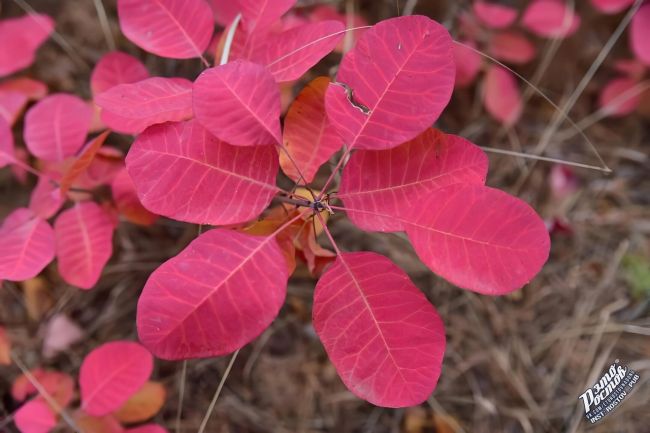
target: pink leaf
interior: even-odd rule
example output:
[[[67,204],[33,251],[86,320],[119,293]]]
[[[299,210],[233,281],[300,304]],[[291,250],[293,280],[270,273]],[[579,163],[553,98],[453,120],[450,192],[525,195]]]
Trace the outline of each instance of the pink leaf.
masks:
[[[128,54],[117,51],[106,53],[93,68],[90,80],[90,84],[93,96],[96,96],[120,84],[125,84],[134,83],[145,79],[149,77],[149,73],[140,60]]]
[[[511,7],[494,2],[481,0],[476,0],[473,4],[473,11],[480,21],[488,27],[495,29],[502,29],[511,26],[517,18],[518,11]]]
[[[45,358],[51,358],[62,352],[66,351],[69,347],[83,339],[84,333],[78,325],[72,321],[64,314],[57,314],[48,321],[43,340],[43,346],[42,353]]]
[[[82,202],[60,214],[55,223],[56,245],[59,272],[64,280],[70,284],[83,289],[90,289],[96,284],[104,267],[112,253],[112,238],[114,227],[110,216],[98,205],[93,202]]]
[[[337,76],[337,81],[347,86],[349,91],[339,84],[331,83],[326,95],[326,106],[329,119],[341,136],[345,144],[356,149],[387,149],[410,140],[433,124],[449,101],[454,85],[455,69],[451,37],[444,27],[424,16],[409,16],[390,19],[380,22],[364,33],[355,46],[342,60]]]
[[[24,139],[28,149],[34,156],[49,161],[61,161],[67,157],[74,155],[82,146],[89,130],[92,117],[92,110],[84,101],[74,95],[64,94],[54,94],[43,99],[27,111],[25,119]]]
[[[620,12],[629,7],[633,4],[635,0],[591,0],[592,5],[601,12],[607,14],[615,14]]]
[[[285,118],[284,127],[284,141],[287,152],[291,155],[291,160],[284,152],[280,152],[280,162],[283,172],[289,177],[298,183],[307,184],[312,182],[316,173],[322,164],[329,160],[331,156],[341,148],[343,144],[339,136],[329,125],[325,111],[325,93],[330,80],[326,77],[318,77],[309,83],[296,98],[290,108]],[[305,177],[301,181],[300,172]]]
[[[222,225],[240,223],[256,217],[266,208],[277,191],[275,180],[278,169],[277,151],[271,146],[242,147],[232,146],[211,136],[199,123],[193,120],[188,122],[158,125],[149,128],[137,138],[126,159],[126,165],[143,205],[152,212],[183,221],[201,224]]]
[[[20,431],[22,433],[47,433],[53,429],[57,425],[56,416],[46,402],[39,400],[31,400],[19,408],[14,415],[14,419],[16,426]]]
[[[48,219],[58,212],[65,200],[61,193],[61,189],[55,185],[50,177],[46,176],[40,176],[36,186],[32,191],[30,198],[29,207],[35,214],[44,219]]]
[[[604,110],[607,115],[614,117],[623,117],[630,114],[636,110],[640,102],[640,94],[644,87],[644,83],[640,83],[634,79],[624,77],[614,79],[610,81],[603,87],[599,97],[599,107]]]
[[[327,269],[317,284],[314,296],[313,317],[314,327],[339,375],[350,391],[373,404],[386,407],[404,407],[420,404],[428,398],[436,386],[441,370],[445,346],[444,326],[437,312],[402,270],[385,257],[374,253],[363,252],[340,254],[333,265]]]
[[[274,237],[258,237],[223,229],[213,229],[201,235],[179,254],[165,263],[152,273],[143,290],[138,303],[137,324],[139,338],[156,356],[165,359],[181,359],[218,356],[233,352],[247,344],[267,328],[277,315],[285,299],[288,276],[288,267],[282,251]]]
[[[570,36],[577,31],[580,25],[581,19],[563,0],[533,0],[528,6],[523,15],[522,20],[522,25],[527,29],[538,36],[550,38],[561,38]]]
[[[210,42],[214,28],[214,19],[209,4],[204,0],[118,0],[117,4],[120,27],[127,38],[144,50],[163,57],[181,59],[201,57]]]
[[[631,49],[637,58],[646,65],[650,66],[650,3],[645,2],[635,14],[632,20],[629,33]]]
[[[124,216],[127,220],[133,223],[146,226],[153,224],[158,217],[157,215],[149,211],[143,206],[138,197],[135,186],[125,168],[112,180],[111,189],[114,202],[120,214]]]
[[[168,433],[168,430],[161,426],[157,424],[147,424],[125,430],[125,433]]]
[[[343,200],[346,207],[360,212],[348,211],[348,215],[355,224],[364,230],[373,231],[399,231],[404,229],[403,223],[398,219],[381,215],[400,216],[409,211],[413,204],[425,200],[439,188],[456,183],[470,183],[483,184],[487,175],[488,161],[484,152],[475,145],[459,136],[445,134],[437,130],[431,128],[413,140],[390,150],[374,151],[357,151],[351,158],[344,170],[339,192],[336,196]]]
[[[241,146],[266,145],[282,142],[279,119],[281,110],[279,89],[272,76],[265,67],[246,61],[238,60],[227,64],[205,70],[194,83],[194,112],[198,121],[214,135],[229,144]]]
[[[111,129],[124,133],[140,133],[149,126],[170,121],[178,121],[192,118],[192,83],[188,80],[180,78],[172,78],[152,77],[136,83],[120,84],[96,96],[95,103],[102,108],[101,119]]]
[[[348,29],[355,28],[355,30],[347,32],[344,36],[344,40],[340,41],[335,50],[336,52],[343,53],[347,43],[351,49],[359,38],[365,31],[365,29],[359,29],[359,27],[369,26],[367,20],[362,16],[358,14],[353,14],[350,17],[348,13],[339,13],[335,6],[328,4],[322,4],[314,7],[309,14],[309,18],[311,21],[318,22],[326,20],[334,20],[338,21],[347,27]],[[349,21],[351,17],[351,23]]]
[[[93,416],[101,416],[109,414],[117,409],[142,387],[149,378],[153,369],[153,359],[150,353],[138,343],[126,341],[116,341],[101,345],[86,356],[80,368],[79,379],[82,405],[81,409]]]
[[[615,70],[638,81],[642,80],[643,76],[645,75],[646,69],[645,65],[641,62],[635,59],[621,59],[616,61],[613,66]]]
[[[488,112],[497,120],[506,126],[511,126],[519,120],[523,110],[523,105],[520,92],[515,78],[512,73],[498,65],[493,65],[489,67],[486,75],[483,92],[483,103]]]
[[[412,207],[412,212],[407,218],[406,231],[419,257],[431,270],[459,287],[490,295],[501,295],[514,291],[529,282],[539,271],[548,258],[550,243],[548,232],[543,221],[528,204],[499,190],[479,185],[456,184],[441,189]]]
[[[6,121],[10,126],[14,124],[27,104],[29,98],[22,93],[14,90],[6,90],[0,91],[0,118]]]
[[[15,148],[14,143],[13,134],[11,128],[9,124],[5,119],[0,116],[0,168],[12,163],[16,160]]]
[[[34,14],[10,19],[0,20],[0,41],[2,41],[2,50],[0,50],[0,76],[8,75],[19,70],[27,67],[33,63],[36,51],[44,41],[48,38],[54,27],[54,22],[49,16],[40,14]]]
[[[18,208],[7,217],[0,228],[0,268],[0,278],[12,281],[23,281],[35,277],[54,259],[54,232],[48,223],[35,215],[31,210],[24,208]]]
[[[343,36],[344,25],[337,21],[323,21],[316,23],[312,23],[295,27],[278,34],[271,34],[265,38],[266,42],[259,54],[253,61],[264,64],[274,77],[277,82],[286,82],[296,80],[334,49]]]
[[[458,87],[465,87],[471,85],[475,80],[482,67],[482,56],[471,48],[476,49],[476,44],[472,41],[466,40],[461,42],[465,45],[462,45],[455,43],[453,49],[454,58],[456,66],[456,72],[455,85]]]
[[[536,49],[534,44],[522,33],[515,31],[504,31],[493,35],[489,41],[488,51],[497,59],[506,62],[517,64],[524,64],[529,62],[536,56]]]
[[[272,24],[273,24],[296,3],[296,0],[237,0],[240,6],[242,15],[242,21],[245,31],[249,34],[258,33],[260,34],[268,31]]]

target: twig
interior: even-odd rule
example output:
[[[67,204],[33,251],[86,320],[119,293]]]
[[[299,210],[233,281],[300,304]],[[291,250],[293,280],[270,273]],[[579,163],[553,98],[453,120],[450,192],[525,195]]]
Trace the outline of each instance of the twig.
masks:
[[[111,31],[110,26],[104,6],[102,0],[93,0],[94,6],[95,6],[102,31],[106,40],[107,45],[110,51],[116,51],[116,45]]]
[[[209,419],[213,411],[221,392],[227,378],[233,366],[239,352],[239,348],[238,350],[234,352],[217,388],[217,389],[212,399],[198,431],[198,433],[203,433],[207,425]]]

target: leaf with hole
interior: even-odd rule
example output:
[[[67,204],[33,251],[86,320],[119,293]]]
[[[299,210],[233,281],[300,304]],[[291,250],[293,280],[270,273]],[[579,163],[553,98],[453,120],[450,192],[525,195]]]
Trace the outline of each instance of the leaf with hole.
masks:
[[[364,33],[353,49],[344,56],[336,77],[337,83],[330,84],[326,96],[327,115],[347,146],[359,149],[379,150],[394,147],[415,137],[433,124],[449,101],[454,86],[455,68],[451,38],[446,29],[434,21],[424,16],[409,16],[390,19],[380,22]]]

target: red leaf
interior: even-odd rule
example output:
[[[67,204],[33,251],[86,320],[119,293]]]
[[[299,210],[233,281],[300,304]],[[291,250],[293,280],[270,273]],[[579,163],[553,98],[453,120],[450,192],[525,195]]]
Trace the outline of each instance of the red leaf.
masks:
[[[641,62],[635,59],[621,59],[616,61],[613,66],[615,70],[638,81],[642,80],[643,76],[645,75],[646,69],[645,65]]]
[[[93,68],[90,80],[91,91],[94,97],[120,84],[127,84],[141,81],[149,77],[149,73],[140,60],[128,54],[117,51],[106,53]]]
[[[465,40],[461,42],[465,45],[454,44],[453,51],[456,67],[456,72],[455,85],[458,87],[465,87],[470,85],[473,83],[481,69],[482,63],[482,58],[480,54],[464,45],[474,48],[476,48],[476,45],[473,41]]]
[[[33,400],[26,403],[17,410],[14,415],[14,419],[16,426],[20,431],[22,433],[47,433],[53,429],[57,423],[55,415],[46,402],[39,400]]]
[[[9,90],[5,91],[0,91],[0,118],[6,121],[10,126],[14,124],[27,104],[29,98],[22,93],[14,90]]]
[[[170,121],[178,121],[192,118],[192,83],[188,80],[181,78],[171,78],[153,77],[134,83],[118,85],[98,95],[95,99],[96,104],[102,108],[101,119],[111,129],[124,133],[140,133],[149,126]]]
[[[168,433],[168,431],[163,427],[157,424],[148,424],[140,426],[133,428],[127,429],[124,433]]]
[[[346,207],[361,212],[348,211],[348,215],[355,224],[364,230],[373,231],[399,231],[404,229],[404,224],[393,216],[401,216],[411,208],[414,204],[426,199],[437,189],[456,183],[469,183],[484,184],[488,167],[488,160],[484,152],[475,145],[459,136],[445,134],[437,130],[431,128],[413,140],[393,149],[380,151],[359,151],[354,154],[344,169],[338,197],[343,200]],[[390,215],[394,217],[381,216]]]
[[[325,93],[330,80],[326,77],[318,77],[309,83],[296,98],[290,107],[284,121],[284,141],[286,150],[290,154],[293,161],[283,152],[280,153],[280,162],[283,172],[294,181],[305,184],[311,183],[316,173],[322,164],[329,160],[334,153],[341,149],[343,143],[334,129],[330,127],[325,111]],[[301,182],[299,173],[294,164],[294,161],[305,178]]]
[[[83,289],[90,289],[96,284],[104,267],[112,253],[112,238],[114,226],[110,216],[100,206],[93,202],[82,202],[60,214],[55,223],[54,227],[56,235],[56,247],[59,272],[64,280],[70,284]]]
[[[55,185],[50,177],[46,176],[40,176],[35,188],[32,191],[30,198],[29,207],[35,214],[44,219],[48,219],[58,212],[65,200],[61,193],[61,189]]]
[[[252,60],[258,63],[265,64],[277,82],[286,82],[296,80],[334,49],[343,36],[344,25],[337,21],[323,21],[316,23],[311,23],[292,28],[281,33],[268,35],[265,39],[266,43],[262,46],[258,56]]]
[[[274,237],[258,237],[223,229],[215,229],[202,234],[177,256],[169,260],[152,273],[143,290],[138,303],[137,324],[139,338],[157,357],[165,359],[180,359],[219,356],[232,352],[244,346],[266,329],[275,318],[285,298],[288,276],[287,264],[280,248]]]
[[[211,6],[214,12],[216,22],[221,25],[225,27],[232,23],[232,22],[240,10],[239,2],[231,0],[210,0]]]
[[[43,82],[26,77],[21,77],[3,81],[0,85],[0,93],[7,91],[12,91],[20,93],[24,95],[31,100],[37,100],[41,99],[47,95],[48,89],[46,85]]]
[[[137,137],[126,159],[127,170],[133,180],[140,199],[145,207],[154,213],[183,221],[201,224],[222,225],[240,223],[256,217],[266,208],[277,191],[275,180],[278,169],[277,151],[271,146],[242,147],[232,146],[211,136],[199,123],[193,120],[181,123],[170,123],[151,127]]]
[[[149,378],[153,369],[153,359],[150,353],[138,343],[126,341],[116,341],[101,345],[86,356],[80,368],[79,379],[82,405],[81,409],[93,416],[101,416],[109,414],[117,409],[142,387]]]
[[[124,158],[123,154],[120,150],[110,146],[104,145],[99,149],[90,165],[84,173],[74,182],[81,187],[88,189],[92,189],[98,186],[110,184],[115,177],[124,167]]]
[[[125,36],[132,42],[148,52],[164,57],[180,59],[200,57],[210,42],[214,28],[214,20],[212,12],[205,0],[118,0],[117,4],[120,27]]]
[[[403,143],[415,137],[433,124],[449,101],[454,85],[455,69],[451,37],[444,27],[424,16],[407,16],[382,21],[364,33],[355,46],[342,60],[337,76],[337,81],[346,85],[352,90],[355,103],[364,105],[370,112],[353,105],[345,88],[334,83],[330,84],[326,97],[327,114],[332,125],[337,129],[345,144],[356,149],[387,149]]]
[[[135,186],[125,168],[113,179],[111,184],[112,196],[119,213],[125,217],[129,221],[133,223],[145,226],[152,225],[159,216],[149,211],[143,206],[138,197]]]
[[[36,51],[44,41],[48,38],[54,27],[54,22],[49,16],[41,14],[34,14],[11,19],[0,20],[0,41],[2,41],[2,50],[0,50],[0,76],[8,75],[19,70],[27,67],[33,63]]]
[[[257,33],[260,34],[268,31],[272,24],[273,24],[296,3],[296,0],[237,0],[241,9],[242,17],[242,22],[245,31],[249,34]]]
[[[314,327],[339,375],[350,391],[373,404],[386,407],[405,407],[419,404],[426,400],[434,389],[440,375],[445,346],[444,326],[437,312],[402,270],[385,257],[374,253],[363,252],[339,254],[336,261],[323,275],[317,284],[314,296],[313,317]]]
[[[65,196],[77,178],[86,171],[93,161],[97,153],[105,141],[110,132],[106,131],[89,142],[82,150],[79,157],[74,160],[71,165],[64,173],[59,183],[60,185],[60,195]]]
[[[496,58],[503,61],[518,64],[525,64],[532,60],[536,54],[536,48],[524,34],[516,31],[505,31],[493,35],[489,41],[488,51]]]
[[[591,0],[592,5],[601,12],[607,14],[615,14],[624,10],[631,6],[635,0]]]
[[[23,281],[35,277],[54,259],[54,232],[48,223],[35,215],[31,210],[24,208],[18,208],[7,217],[0,228],[0,268],[0,278],[12,281]]]
[[[491,65],[487,71],[484,84],[483,95],[483,103],[488,112],[497,120],[506,126],[511,126],[519,120],[523,110],[523,105],[520,92],[515,77],[508,70],[497,65]]]
[[[51,95],[45,98],[28,110],[25,119],[24,139],[28,149],[34,156],[49,161],[61,161],[70,156],[74,155],[84,143],[92,118],[92,110],[84,101],[73,95],[59,93]]]
[[[604,110],[607,115],[614,117],[623,117],[635,111],[639,105],[640,101],[640,92],[644,86],[644,83],[640,83],[636,80],[632,78],[617,78],[610,81],[603,87],[599,97],[599,107]]]
[[[502,295],[518,289],[530,281],[539,271],[548,258],[550,242],[548,233],[543,221],[528,204],[501,191],[483,186],[457,184],[438,190],[427,199],[412,207],[412,213],[405,218],[406,231],[419,257],[431,270],[459,287],[490,295]]]
[[[15,148],[13,136],[10,125],[4,118],[0,116],[0,168],[12,163],[16,160]]]
[[[281,142],[281,135],[279,118],[281,109],[279,89],[272,76],[264,66],[241,60],[238,60],[227,64],[205,70],[194,83],[194,112],[198,121],[214,135],[227,143],[240,146],[267,145]]]
[[[502,29],[511,26],[517,18],[517,10],[511,7],[492,2],[481,0],[476,0],[473,4],[473,11],[480,21],[488,27],[495,29]]]
[[[33,376],[33,380],[41,386],[61,408],[66,408],[72,399],[74,394],[74,380],[68,374],[38,368],[30,371],[31,376]],[[46,401],[44,397],[40,395],[38,390],[26,375],[23,374],[14,381],[11,392],[13,398],[17,401],[23,401],[32,395],[36,395],[35,399],[41,401]]]
[[[522,25],[527,29],[538,36],[550,38],[561,38],[570,36],[577,31],[580,25],[581,19],[563,0],[533,0],[524,12],[522,19]]]
[[[630,46],[637,59],[649,66],[650,66],[650,38],[650,3],[645,2],[635,14],[632,20],[629,33],[630,41]]]

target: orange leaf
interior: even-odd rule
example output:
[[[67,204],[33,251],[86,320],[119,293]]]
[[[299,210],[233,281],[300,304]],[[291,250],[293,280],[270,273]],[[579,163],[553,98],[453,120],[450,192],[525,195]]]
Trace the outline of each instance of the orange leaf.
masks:
[[[36,277],[19,283],[23,289],[24,300],[28,315],[32,320],[37,321],[47,312],[51,309],[54,303],[48,282],[43,277]]]
[[[143,387],[132,396],[113,414],[121,423],[133,423],[145,421],[156,415],[162,407],[165,401],[166,395],[166,391],[164,387],[160,382],[148,381],[143,386]]]
[[[94,417],[80,410],[72,416],[75,422],[80,431],[91,433],[122,433],[124,429],[113,415],[108,415],[100,417]]]
[[[4,327],[0,326],[0,365],[11,365],[11,359],[10,355],[11,349],[11,342],[8,336]]]
[[[92,163],[98,151],[105,141],[110,131],[105,131],[86,145],[77,159],[72,164],[68,170],[64,173],[60,183],[62,196],[65,196],[71,187],[73,183]]]

